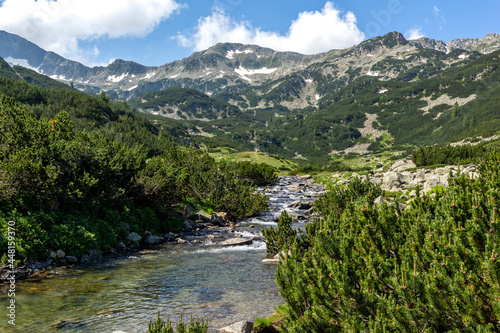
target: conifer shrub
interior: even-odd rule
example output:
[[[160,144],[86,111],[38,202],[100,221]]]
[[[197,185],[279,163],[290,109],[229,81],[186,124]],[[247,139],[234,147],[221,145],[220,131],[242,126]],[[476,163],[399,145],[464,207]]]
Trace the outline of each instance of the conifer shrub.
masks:
[[[418,166],[428,166],[440,164],[446,165],[476,163],[480,162],[493,148],[487,146],[483,144],[473,146],[469,144],[459,146],[453,146],[449,145],[445,146],[431,146],[419,147],[411,152],[413,162]]]
[[[464,175],[451,178],[448,191],[438,191],[432,197],[427,195],[417,198],[403,211],[396,205],[375,206],[368,197],[361,202],[334,199],[333,195],[323,199],[318,211],[324,216],[321,221],[306,226],[307,243],[297,241],[291,246],[285,247],[285,255],[278,265],[276,281],[287,304],[284,329],[289,332],[440,332],[455,331],[478,332],[500,332],[500,259],[499,236],[500,154],[494,153],[480,165],[481,177],[471,180]],[[336,209],[328,209],[327,198],[331,199]],[[335,201],[342,201],[346,205],[338,205]]]
[[[292,229],[292,217],[285,211],[283,211],[280,216],[278,220],[278,225],[276,230],[273,226],[262,231],[262,232],[266,239],[266,249],[267,253],[275,255],[280,252],[283,248],[291,246],[294,242],[297,237],[297,232]]]

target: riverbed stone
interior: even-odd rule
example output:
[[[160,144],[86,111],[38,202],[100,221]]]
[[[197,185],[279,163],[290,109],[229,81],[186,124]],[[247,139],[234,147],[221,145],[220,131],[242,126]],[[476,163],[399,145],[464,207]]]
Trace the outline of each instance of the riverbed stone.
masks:
[[[179,235],[175,233],[170,232],[165,234],[164,233],[163,238],[164,238],[168,241],[174,241],[177,237],[178,239]]]
[[[227,213],[225,212],[219,212],[215,214],[221,219],[224,224],[227,224],[229,221],[229,217]]]
[[[66,256],[65,259],[66,263],[71,265],[72,264],[77,264],[78,262],[78,258],[75,256]]]
[[[99,262],[103,260],[103,258],[101,254],[96,250],[91,250],[86,254],[82,255],[82,256],[80,259],[80,263],[85,264],[87,264]]]
[[[192,223],[188,220],[184,220],[184,225],[186,230],[190,230],[194,228],[193,227]]]
[[[56,252],[57,257],[62,258],[64,258],[66,255],[64,251],[60,249]]]
[[[132,242],[139,242],[142,238],[141,236],[134,232],[132,232],[125,238],[128,240]]]
[[[278,259],[270,258],[264,258],[266,259],[262,259],[262,263],[269,264],[277,264],[279,261],[279,257]]]
[[[305,202],[298,200],[297,200],[293,202],[287,207],[294,209],[306,210],[311,208],[312,206],[313,205],[309,202]]]
[[[116,244],[115,248],[117,249],[115,250],[121,251],[125,251],[127,249],[126,245],[122,242],[118,242],[120,243]]]
[[[221,332],[226,333],[251,333],[253,326],[253,322],[247,321],[241,321],[220,329]]]
[[[149,236],[143,238],[142,241],[144,245],[150,246],[159,244],[164,242],[166,240],[162,237],[161,237],[153,235],[149,235]]]
[[[238,237],[230,238],[219,243],[218,244],[218,245],[227,246],[236,246],[249,245],[253,243],[253,240],[250,238],[244,238],[240,236],[241,237]]]

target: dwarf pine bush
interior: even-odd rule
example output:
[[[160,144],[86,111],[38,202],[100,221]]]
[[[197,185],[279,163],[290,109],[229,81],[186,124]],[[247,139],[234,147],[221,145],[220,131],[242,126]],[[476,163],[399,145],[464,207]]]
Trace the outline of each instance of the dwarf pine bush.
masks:
[[[288,332],[441,332],[449,331],[488,332],[500,332],[500,256],[499,237],[500,154],[494,152],[480,167],[481,176],[477,179],[469,179],[465,176],[457,176],[451,180],[447,190],[415,199],[406,209],[402,210],[397,205],[376,207],[368,197],[363,202],[347,200],[333,210],[329,209],[326,202],[321,203],[320,212],[324,212],[323,220],[306,227],[308,242],[297,242],[287,248],[285,257],[278,265],[276,281],[287,304],[285,327]]]

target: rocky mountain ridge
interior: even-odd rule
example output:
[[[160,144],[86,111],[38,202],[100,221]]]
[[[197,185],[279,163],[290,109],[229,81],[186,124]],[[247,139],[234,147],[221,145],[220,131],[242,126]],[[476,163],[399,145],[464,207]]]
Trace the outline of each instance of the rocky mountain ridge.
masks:
[[[381,62],[391,58],[407,61],[406,67],[415,67],[427,59],[426,54],[421,52],[429,49],[448,53],[458,48],[468,52],[488,53],[500,48],[500,35],[492,33],[481,39],[457,39],[447,43],[426,38],[408,42],[400,33],[395,32],[365,41],[358,45],[347,49],[335,50],[310,56],[292,52],[280,52],[258,46],[233,43],[222,43],[215,45],[204,51],[194,53],[189,57],[160,66],[148,67],[131,61],[117,60],[105,67],[96,67],[90,68],[77,62],[66,59],[52,52],[47,52],[36,45],[20,37],[0,30],[0,54],[10,65],[20,65],[37,71],[60,81],[68,83],[72,82],[76,88],[89,92],[98,93],[103,90],[114,98],[133,99],[148,91],[158,91],[171,87],[193,88],[209,95],[268,85],[276,86],[280,84],[280,80],[289,79],[289,75],[299,75],[305,91],[296,106],[315,105],[322,93],[310,88],[310,83],[314,82],[311,72],[334,76],[345,76],[344,80],[339,82],[339,88],[361,75],[373,75],[388,79],[393,78],[401,73],[401,68],[388,68],[384,71],[372,68]],[[464,60],[471,55],[466,52],[463,58],[457,60]],[[305,104],[306,98],[313,101]]]
[[[253,45],[223,43],[169,64],[156,67],[147,67],[136,63],[118,60],[106,67],[96,67],[81,73],[81,64],[68,62],[66,68],[70,67],[73,71],[71,75],[86,75],[83,82],[72,81],[75,87],[91,92],[105,91],[107,96],[126,99],[128,105],[137,110],[149,114],[157,126],[170,129],[177,134],[195,141],[202,146],[228,149],[235,152],[248,151],[259,151],[294,159],[328,162],[332,155],[375,152],[387,149],[452,142],[480,135],[492,136],[500,129],[498,106],[500,86],[498,60],[499,50],[488,54],[460,49],[445,52],[416,46],[399,33],[395,32],[371,39],[350,48],[309,56],[288,52],[279,52]],[[487,41],[493,41],[499,36],[490,34]],[[470,45],[477,49],[479,44],[468,41]],[[10,76],[16,73],[6,68]],[[43,64],[51,64],[46,57]]]

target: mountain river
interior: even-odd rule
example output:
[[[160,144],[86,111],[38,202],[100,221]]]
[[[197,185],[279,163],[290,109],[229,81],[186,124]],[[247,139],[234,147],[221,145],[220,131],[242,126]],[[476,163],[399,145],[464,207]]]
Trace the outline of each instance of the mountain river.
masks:
[[[313,201],[323,188],[298,177],[282,177],[279,183],[257,189],[269,196],[269,210],[256,217],[238,223],[237,229],[219,228],[215,230],[203,230],[184,234],[182,238],[189,241],[184,244],[165,244],[154,250],[145,250],[88,267],[58,268],[50,275],[44,278],[16,282],[16,327],[7,323],[6,308],[9,304],[6,285],[1,286],[0,302],[2,318],[0,324],[0,332],[100,332],[119,333],[146,332],[149,321],[157,316],[158,312],[162,318],[177,321],[183,316],[184,321],[189,321],[191,316],[208,319],[211,331],[242,320],[254,320],[258,317],[272,314],[275,306],[283,302],[274,280],[276,265],[261,262],[266,256],[265,243],[260,230],[272,225],[283,209],[303,215],[304,211],[287,208],[293,201]],[[233,237],[255,238],[251,245],[225,247],[217,245],[217,240]],[[306,223],[297,221],[296,227]]]

